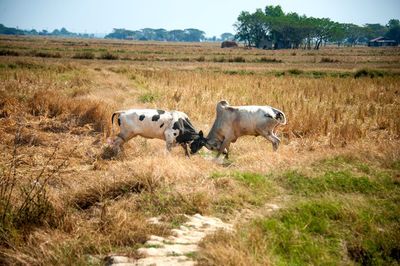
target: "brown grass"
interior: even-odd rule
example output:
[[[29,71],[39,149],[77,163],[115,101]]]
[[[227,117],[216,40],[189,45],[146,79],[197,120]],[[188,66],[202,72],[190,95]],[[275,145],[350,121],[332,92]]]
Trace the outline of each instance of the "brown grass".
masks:
[[[367,161],[390,164],[399,159],[400,132],[399,49],[327,48],[317,51],[286,51],[273,51],[236,49],[223,50],[216,44],[163,43],[102,40],[79,40],[18,37],[0,37],[0,42],[7,43],[7,51],[16,51],[20,56],[14,57],[11,52],[0,57],[0,146],[3,156],[0,160],[0,171],[7,168],[12,157],[15,135],[20,127],[22,132],[17,139],[20,180],[26,184],[31,174],[40,170],[57,146],[59,150],[55,160],[47,166],[52,169],[69,154],[72,147],[77,147],[68,157],[68,165],[49,181],[47,194],[56,214],[62,214],[55,227],[44,223],[27,231],[16,230],[8,245],[0,247],[0,262],[6,264],[88,264],[88,254],[101,258],[110,253],[137,255],[135,251],[150,234],[169,234],[169,228],[175,225],[183,213],[190,214],[197,212],[232,220],[236,209],[255,208],[261,203],[280,193],[272,188],[261,197],[254,198],[256,191],[234,178],[240,173],[255,173],[263,175],[293,168],[308,168],[313,162],[338,154],[351,154]],[[156,108],[182,110],[188,114],[196,128],[208,132],[215,116],[215,103],[225,98],[233,105],[268,104],[284,111],[289,123],[277,131],[284,142],[275,154],[270,143],[263,138],[243,137],[231,146],[231,161],[226,164],[218,164],[210,159],[213,155],[206,151],[187,159],[180,147],[174,148],[171,154],[166,154],[164,141],[135,138],[125,144],[122,156],[106,161],[115,154],[105,146],[111,128],[110,117],[113,111],[128,108]],[[218,243],[231,241],[230,236],[220,233],[208,245],[199,261],[201,265],[253,265],[262,262],[240,247],[245,243],[232,240],[232,247],[222,249]],[[37,58],[25,50],[46,51],[51,54],[66,46],[71,49],[62,49],[60,58]],[[161,216],[171,223],[169,227],[154,227],[147,222],[148,217]],[[82,53],[88,48],[95,58],[86,60],[73,59],[74,55]],[[95,59],[106,51],[123,59],[106,61]],[[367,74],[355,79],[357,70],[368,69]],[[323,58],[335,59],[321,64]]]

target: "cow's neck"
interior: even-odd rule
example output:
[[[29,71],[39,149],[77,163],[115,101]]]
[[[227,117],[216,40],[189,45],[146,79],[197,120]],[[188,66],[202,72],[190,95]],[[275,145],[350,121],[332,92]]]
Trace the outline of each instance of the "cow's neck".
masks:
[[[214,145],[218,143],[222,143],[223,139],[223,135],[222,137],[219,133],[218,135],[218,131],[220,131],[221,125],[221,123],[219,119],[217,118],[212,127],[209,133],[208,134],[207,138],[207,142]]]

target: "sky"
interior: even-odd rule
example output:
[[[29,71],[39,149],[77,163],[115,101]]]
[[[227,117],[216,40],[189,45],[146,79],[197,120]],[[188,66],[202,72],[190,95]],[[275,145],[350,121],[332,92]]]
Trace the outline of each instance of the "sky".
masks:
[[[163,28],[167,30],[191,28],[196,28],[204,31],[207,37],[218,36],[225,32],[234,33],[233,25],[241,11],[253,12],[258,8],[264,9],[266,5],[281,5],[284,12],[296,12],[301,15],[317,17],[328,17],[335,21],[343,23],[353,23],[359,25],[367,23],[379,23],[385,25],[391,18],[400,19],[400,0],[317,0],[205,0],[77,0],[0,0],[0,23],[10,27],[17,27],[21,29],[52,30],[63,27],[72,32],[106,34],[111,32],[113,28],[123,28],[133,30],[137,30],[145,28]]]

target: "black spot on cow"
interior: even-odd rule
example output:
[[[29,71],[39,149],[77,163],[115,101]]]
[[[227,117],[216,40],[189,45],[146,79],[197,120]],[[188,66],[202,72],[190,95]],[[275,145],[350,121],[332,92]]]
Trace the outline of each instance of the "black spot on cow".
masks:
[[[174,123],[173,128],[175,130],[179,130],[180,129],[179,120],[181,120],[180,118],[178,121]]]
[[[160,119],[160,115],[155,115],[152,117],[152,121],[158,121]]]
[[[177,136],[177,133],[173,133],[174,136]]]
[[[139,118],[140,121],[143,121],[145,117],[145,115],[140,115]]]
[[[161,129],[164,125],[164,124],[163,122],[160,126]]]
[[[269,114],[268,113],[264,115],[265,117],[270,118],[272,119],[273,117]]]
[[[118,126],[122,125],[121,124],[121,121],[119,116],[118,118]]]
[[[159,110],[158,108],[157,113],[160,115],[165,113],[165,111],[163,110]]]

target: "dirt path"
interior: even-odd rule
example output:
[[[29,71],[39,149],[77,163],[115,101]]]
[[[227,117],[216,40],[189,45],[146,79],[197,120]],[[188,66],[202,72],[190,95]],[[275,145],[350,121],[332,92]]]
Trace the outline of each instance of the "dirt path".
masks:
[[[106,257],[106,265],[123,266],[148,266],[152,265],[163,266],[171,265],[186,266],[194,265],[193,254],[199,250],[199,242],[206,236],[220,229],[230,231],[234,230],[234,225],[238,225],[257,217],[270,214],[275,211],[280,209],[287,199],[281,197],[277,197],[260,208],[256,210],[244,209],[239,211],[235,214],[235,218],[231,220],[231,223],[225,223],[220,218],[205,216],[198,214],[191,216],[185,215],[189,220],[177,229],[172,229],[173,235],[168,237],[161,237],[152,235],[149,240],[145,243],[145,247],[138,249],[139,254],[143,255],[143,258],[136,260],[132,258],[124,256],[113,255]],[[155,224],[161,223],[158,218],[152,218],[148,221]]]
[[[149,240],[146,243],[144,248],[141,248],[137,251],[144,257],[138,260],[123,256],[110,256],[106,258],[107,265],[116,265],[114,266],[131,265],[141,266],[148,265],[155,265],[159,266],[164,265],[176,265],[187,266],[196,264],[192,258],[193,254],[198,251],[198,244],[205,236],[214,232],[219,229],[231,231],[233,228],[232,224],[223,223],[219,218],[203,216],[199,214],[196,214],[192,216],[186,216],[189,220],[178,228],[180,229],[173,229],[173,235],[168,237],[151,236]],[[153,223],[160,223],[156,217],[150,220]]]

